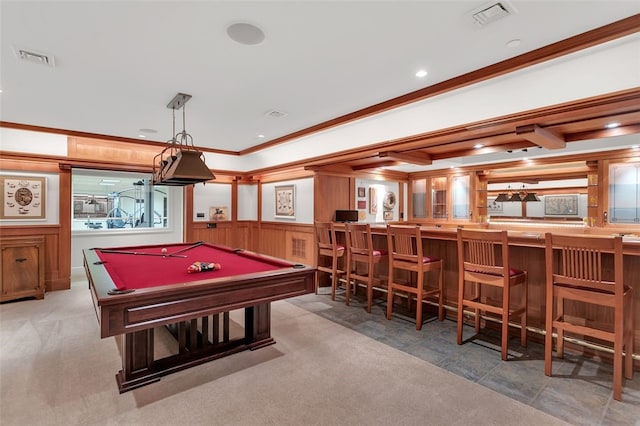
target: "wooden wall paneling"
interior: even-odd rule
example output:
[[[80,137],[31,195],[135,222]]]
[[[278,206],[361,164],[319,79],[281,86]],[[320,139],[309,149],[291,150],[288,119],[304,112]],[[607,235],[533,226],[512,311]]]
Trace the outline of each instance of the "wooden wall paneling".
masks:
[[[260,253],[286,259],[286,239],[285,230],[280,229],[276,226],[267,226],[262,224],[260,232]]]
[[[261,248],[258,252],[268,255],[277,257],[296,262],[304,263],[312,266],[315,262],[314,227],[310,224],[297,224],[263,223],[261,226]]]
[[[12,155],[12,153],[3,153],[0,159],[0,169],[4,171],[13,170],[17,171],[46,173],[44,172],[59,173],[59,168],[57,163],[52,163],[37,159],[37,158],[32,159],[17,155]],[[16,158],[7,158],[8,156],[14,157]]]
[[[235,224],[231,234],[231,246],[257,252],[260,252],[259,241],[259,227],[257,222],[253,221],[242,221]]]
[[[59,170],[59,227],[55,242],[51,241],[52,247],[56,247],[56,258],[54,259],[57,266],[57,274],[51,277],[51,290],[69,289],[71,285],[71,249],[72,187],[71,183],[72,179],[72,175],[71,170]],[[46,239],[51,240],[53,236]]]
[[[230,229],[230,246],[236,248],[241,248],[252,251],[258,251],[258,248],[254,242],[253,237],[258,233],[254,230],[257,229],[255,221],[244,221],[240,222],[235,222],[232,229]]]
[[[314,220],[319,221],[330,221],[334,220],[335,210],[342,209],[353,209],[355,197],[352,188],[353,184],[351,178],[342,176],[337,176],[321,174],[316,174],[314,178]]]

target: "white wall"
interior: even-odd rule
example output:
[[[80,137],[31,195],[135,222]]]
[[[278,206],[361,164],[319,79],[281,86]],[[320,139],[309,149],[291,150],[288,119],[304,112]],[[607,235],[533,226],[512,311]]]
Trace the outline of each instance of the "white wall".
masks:
[[[301,179],[265,184],[262,185],[262,221],[272,221],[296,223],[313,224],[314,220],[314,178],[305,178]],[[294,208],[295,216],[290,218],[275,217],[275,186],[294,185]]]
[[[5,128],[0,128],[0,149],[6,151],[22,152],[33,154],[43,154],[61,156],[67,156],[67,136],[60,134],[53,134],[15,129]]]
[[[396,221],[399,220],[399,186],[398,182],[389,182],[367,179],[356,179],[356,207],[359,213],[359,221],[367,223],[381,223],[390,220]],[[393,192],[396,198],[396,204],[392,211],[392,218],[385,220],[384,215],[383,201],[385,196],[388,192]],[[371,210],[371,188],[375,189],[377,212],[372,214]],[[365,197],[358,197],[358,188],[365,188]],[[364,201],[365,209],[358,208],[363,201]]]
[[[258,217],[258,184],[247,185],[243,184],[238,186],[238,209],[237,220],[257,221]]]
[[[232,185],[228,183],[209,183],[205,184],[198,184],[194,186],[193,195],[193,221],[210,221],[210,207],[226,207],[228,212],[227,220],[231,220],[233,214],[231,206],[232,196]]]

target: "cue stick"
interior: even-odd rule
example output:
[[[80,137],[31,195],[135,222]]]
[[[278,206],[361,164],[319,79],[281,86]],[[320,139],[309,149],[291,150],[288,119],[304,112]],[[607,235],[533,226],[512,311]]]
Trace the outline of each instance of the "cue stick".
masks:
[[[155,256],[170,257],[176,257],[185,258],[188,256],[181,255],[169,254],[149,253],[130,251],[111,250],[107,249],[97,249],[104,253],[122,254],[133,255]]]
[[[204,242],[205,241],[200,241],[196,243],[195,243],[192,245],[174,252],[169,255],[172,256],[177,254],[190,250],[199,246],[203,244]],[[182,256],[185,257],[187,256]]]

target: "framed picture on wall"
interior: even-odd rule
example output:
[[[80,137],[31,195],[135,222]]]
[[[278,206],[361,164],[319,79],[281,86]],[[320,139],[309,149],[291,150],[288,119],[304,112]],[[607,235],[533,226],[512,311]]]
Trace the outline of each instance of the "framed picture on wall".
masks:
[[[358,200],[357,203],[357,209],[360,210],[366,210],[366,200]]]
[[[288,185],[284,186],[275,186],[275,216],[285,218],[295,218],[295,185]]]
[[[545,215],[578,215],[578,195],[548,195],[544,197],[545,203]]]
[[[209,220],[212,221],[225,221],[229,220],[228,212],[228,208],[227,206],[223,206],[219,207],[215,206],[209,208]]]
[[[2,189],[2,193],[0,211],[0,219],[46,219],[46,214],[45,204],[46,198],[46,178],[42,177],[12,176],[0,176],[0,182]]]
[[[358,197],[362,198],[366,197],[366,192],[365,187],[358,187],[357,190]]]
[[[376,188],[370,187],[369,190],[369,213],[372,214],[376,214],[378,210],[378,205]]]

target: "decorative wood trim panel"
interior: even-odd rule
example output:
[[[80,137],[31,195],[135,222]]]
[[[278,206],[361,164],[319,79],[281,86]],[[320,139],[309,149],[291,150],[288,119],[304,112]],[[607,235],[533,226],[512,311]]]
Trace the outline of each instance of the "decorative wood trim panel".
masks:
[[[74,158],[92,160],[98,158],[105,161],[123,162],[137,164],[147,164],[151,165],[154,157],[161,151],[162,146],[136,145],[136,149],[132,149],[132,145],[130,142],[112,141],[106,141],[102,139],[69,136],[68,139],[68,156]]]

